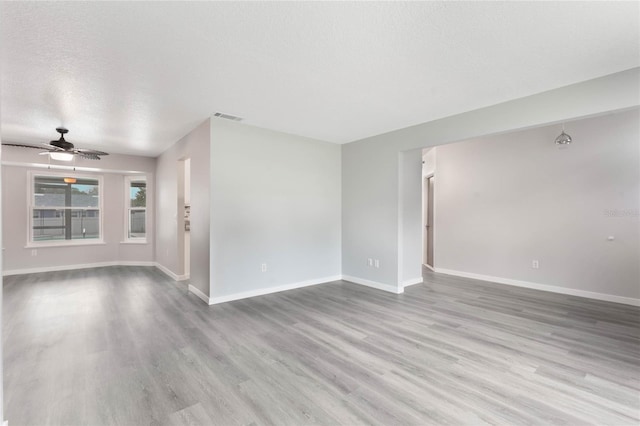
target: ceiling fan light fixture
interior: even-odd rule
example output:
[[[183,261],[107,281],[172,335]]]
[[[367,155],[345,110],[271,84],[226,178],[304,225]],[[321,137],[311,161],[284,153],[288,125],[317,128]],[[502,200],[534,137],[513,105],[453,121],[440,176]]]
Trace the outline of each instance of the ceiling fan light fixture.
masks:
[[[53,160],[62,161],[71,161],[73,160],[74,154],[66,152],[52,152],[48,154],[50,155],[50,156]]]

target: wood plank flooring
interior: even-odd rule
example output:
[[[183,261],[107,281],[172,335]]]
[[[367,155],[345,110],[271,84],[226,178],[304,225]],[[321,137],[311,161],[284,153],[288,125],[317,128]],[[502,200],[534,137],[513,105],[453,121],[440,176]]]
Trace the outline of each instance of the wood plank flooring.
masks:
[[[344,282],[337,282],[209,307],[152,267],[111,267],[72,271],[4,277],[4,364],[5,415],[10,425],[139,425],[154,424],[287,425],[534,424],[640,424],[640,308],[433,274],[425,276],[425,283],[410,287],[400,296]]]

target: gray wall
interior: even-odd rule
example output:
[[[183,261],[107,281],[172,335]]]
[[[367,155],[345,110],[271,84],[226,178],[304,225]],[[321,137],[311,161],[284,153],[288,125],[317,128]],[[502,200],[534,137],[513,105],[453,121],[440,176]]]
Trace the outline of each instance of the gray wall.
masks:
[[[183,242],[178,240],[178,226],[183,223],[177,219],[184,213],[178,211],[178,184],[182,181],[178,178],[179,160],[191,157],[191,233],[190,250],[191,256],[190,283],[209,297],[210,278],[209,273],[210,259],[209,255],[210,235],[209,223],[210,207],[210,120],[208,119],[181,139],[157,158],[156,183],[158,190],[156,196],[156,209],[158,213],[156,221],[156,262],[176,275],[180,276],[185,274],[180,261],[181,255],[180,245]]]
[[[575,142],[567,149],[559,150],[552,142],[561,131],[558,125],[478,139],[437,147],[435,204],[436,208],[435,225],[436,233],[435,268],[518,280],[631,298],[640,298],[640,284],[638,227],[640,203],[640,149],[640,113],[637,110],[567,123],[567,130]],[[539,260],[540,269],[532,269],[533,259]],[[615,236],[615,241],[607,241],[608,236]]]
[[[343,219],[342,238],[343,274],[366,279],[388,285],[398,286],[399,266],[404,263],[398,256],[421,249],[412,245],[413,241],[399,238],[400,186],[398,153],[424,147],[454,142],[485,135],[496,134],[638,106],[640,102],[640,73],[639,68],[524,98],[431,122],[343,145],[342,157]],[[381,259],[380,269],[366,267],[366,259],[370,257]]]
[[[212,176],[211,240],[212,276],[212,296],[216,297],[286,285],[340,275],[340,217],[341,205],[340,146],[214,118],[212,122],[211,147]],[[261,272],[261,263],[267,263],[267,272]]]
[[[422,241],[422,149],[400,153],[400,201],[400,216],[399,233],[401,240],[398,244],[398,248],[411,247],[422,247]],[[401,274],[397,280],[401,287],[422,278],[422,250],[413,250],[406,253],[399,253],[399,260],[401,264]]]
[[[28,171],[47,173],[47,168],[37,168],[29,165],[46,163],[36,150],[8,147],[3,147],[2,184],[2,214],[4,259],[3,274],[10,274],[18,271],[42,268],[52,268],[110,262],[136,262],[145,263],[154,261],[153,242],[153,233],[149,233],[146,244],[124,244],[125,230],[125,199],[124,176],[132,171],[144,172],[148,176],[149,192],[149,205],[147,209],[147,227],[153,229],[154,220],[153,197],[153,175],[155,171],[155,159],[146,157],[115,155],[108,156],[99,161],[80,160],[76,163],[80,167],[91,167],[105,169],[109,172],[94,172],[76,171],[80,174],[103,176],[103,237],[105,244],[99,245],[61,247],[38,247],[36,256],[31,256],[32,248],[27,248],[28,210]],[[60,172],[53,168],[52,172]]]

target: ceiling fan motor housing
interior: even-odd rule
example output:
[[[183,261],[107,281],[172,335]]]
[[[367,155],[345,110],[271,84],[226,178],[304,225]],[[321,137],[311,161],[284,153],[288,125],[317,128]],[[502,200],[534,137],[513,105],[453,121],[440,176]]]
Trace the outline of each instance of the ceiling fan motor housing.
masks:
[[[53,141],[50,142],[50,145],[55,146],[64,150],[69,150],[75,147],[72,143],[68,142],[64,139],[64,134],[68,133],[68,129],[60,127],[55,129],[61,135],[59,140]]]

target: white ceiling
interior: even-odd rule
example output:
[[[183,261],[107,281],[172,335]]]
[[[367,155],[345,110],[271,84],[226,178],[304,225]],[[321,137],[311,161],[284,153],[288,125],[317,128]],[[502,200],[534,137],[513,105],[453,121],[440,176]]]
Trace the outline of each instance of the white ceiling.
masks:
[[[96,2],[2,2],[0,6],[1,30],[1,135],[4,141],[35,143],[56,139],[55,126],[63,125],[71,129],[68,139],[77,145],[115,152],[156,156],[217,110],[242,117],[247,124],[338,143],[343,143],[640,66],[640,2],[512,2],[330,3],[276,2],[272,3]]]

